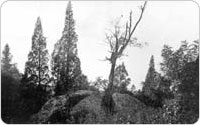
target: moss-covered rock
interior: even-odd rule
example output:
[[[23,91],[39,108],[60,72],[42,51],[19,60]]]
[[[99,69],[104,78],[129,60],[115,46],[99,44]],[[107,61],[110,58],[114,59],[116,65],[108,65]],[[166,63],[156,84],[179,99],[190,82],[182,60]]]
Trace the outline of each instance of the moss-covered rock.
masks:
[[[76,124],[119,124],[133,123],[131,124],[138,123],[151,123],[152,121],[158,117],[155,114],[159,112],[159,110],[152,108],[148,107],[133,96],[126,94],[114,93],[112,96],[113,100],[115,104],[114,111],[112,114],[106,113],[103,106],[101,104],[103,95],[97,92],[91,91],[82,90],[71,94],[59,96],[51,99],[48,101],[46,103],[38,113],[31,117],[31,123],[56,123],[67,124],[71,123]]]
[[[83,117],[85,117],[84,122],[82,119],[82,123],[88,123],[92,124],[97,123],[102,123],[105,119],[105,113],[101,106],[101,100],[102,98],[100,94],[94,94],[90,96],[89,96],[82,100],[76,105],[73,108],[70,114],[73,116],[79,113],[84,112],[85,112],[85,116]]]
[[[31,123],[56,123],[60,121],[61,119],[63,122],[67,121],[65,120],[67,116],[62,116],[67,114],[71,109],[74,105],[76,105],[79,101],[88,96],[92,94],[94,92],[85,90],[81,90],[74,93],[58,96],[51,99],[45,103],[45,104],[38,113],[32,116],[30,120]]]

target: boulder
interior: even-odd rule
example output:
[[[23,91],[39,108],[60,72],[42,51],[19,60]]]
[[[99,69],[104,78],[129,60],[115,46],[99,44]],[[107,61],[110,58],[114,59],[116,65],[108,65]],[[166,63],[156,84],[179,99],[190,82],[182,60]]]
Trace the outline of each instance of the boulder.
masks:
[[[67,110],[75,105],[82,99],[92,94],[94,92],[85,90],[81,90],[74,93],[68,94],[67,94],[55,97],[47,101],[38,113],[32,116],[30,120],[31,123],[36,123],[40,124],[43,123],[47,123],[52,120],[50,118],[58,112],[62,111]]]
[[[87,97],[82,100],[76,105],[73,108],[71,112],[71,115],[76,116],[75,114],[81,114],[81,112],[84,112],[84,116],[77,118],[82,120],[77,123],[79,123],[88,124],[86,123],[95,124],[99,124],[97,123],[103,124],[107,124],[134,123],[140,123],[142,112],[141,114],[142,109],[146,108],[146,106],[138,100],[135,98],[127,94],[114,93],[113,96],[112,96],[115,103],[114,113],[112,114],[106,114],[104,111],[102,105],[101,107],[101,102],[102,96],[98,95],[92,95]]]
[[[102,123],[104,120],[105,113],[101,106],[101,98],[102,98],[100,94],[96,93],[96,94],[91,95],[87,97],[82,100],[76,105],[73,108],[70,113],[72,117],[73,115],[74,117],[78,123],[82,123],[89,124],[87,123],[93,124]],[[85,112],[84,113],[82,116],[78,117],[77,118],[77,114],[81,114],[81,112]],[[82,119],[82,121],[79,120]]]
[[[101,106],[102,97],[103,95],[97,92],[84,90],[81,90],[74,93],[66,95],[55,97],[46,102],[46,103],[38,113],[31,117],[31,123],[58,123],[67,124],[71,123],[76,124],[120,124],[132,123],[130,124],[139,123],[150,123],[149,121],[157,117],[152,116],[154,118],[152,118],[147,115],[151,115],[151,113],[157,114],[158,113],[155,109],[151,108],[151,109],[137,99],[133,96],[126,94],[115,93],[112,95],[114,103],[115,103],[114,112],[113,114],[107,113],[106,114],[102,105]]]

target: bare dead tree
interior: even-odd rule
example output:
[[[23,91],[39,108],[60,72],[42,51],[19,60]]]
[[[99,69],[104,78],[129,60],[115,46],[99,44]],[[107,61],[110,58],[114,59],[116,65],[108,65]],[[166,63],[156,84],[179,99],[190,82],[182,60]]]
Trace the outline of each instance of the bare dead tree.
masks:
[[[135,38],[132,37],[136,29],[142,18],[147,2],[148,1],[145,1],[143,6],[140,6],[141,12],[139,17],[134,26],[132,24],[132,12],[130,12],[129,20],[126,23],[124,31],[122,31],[122,27],[120,27],[118,23],[114,26],[114,31],[110,33],[112,34],[107,35],[106,33],[106,39],[109,44],[110,48],[110,50],[109,52],[111,53],[110,57],[106,57],[106,61],[107,60],[111,63],[111,67],[109,77],[109,84],[106,90],[105,91],[105,95],[103,98],[102,103],[106,109],[106,111],[112,112],[114,107],[114,103],[112,99],[113,89],[113,85],[115,68],[117,60],[118,59],[124,55],[123,53],[125,49],[126,49],[128,45],[138,46],[142,45],[141,44],[137,42]]]

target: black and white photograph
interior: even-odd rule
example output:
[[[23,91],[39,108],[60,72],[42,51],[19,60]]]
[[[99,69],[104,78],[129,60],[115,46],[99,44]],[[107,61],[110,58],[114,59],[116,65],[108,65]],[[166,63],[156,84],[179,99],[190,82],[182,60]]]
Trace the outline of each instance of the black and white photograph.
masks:
[[[192,1],[141,1],[132,0],[122,1],[83,1],[73,0],[69,1],[65,0],[57,1],[44,0],[22,1],[18,0],[14,1],[1,1],[0,16],[1,74],[1,109],[0,107],[1,117],[0,124],[198,124],[199,116],[199,23],[200,10],[199,5],[196,0]]]

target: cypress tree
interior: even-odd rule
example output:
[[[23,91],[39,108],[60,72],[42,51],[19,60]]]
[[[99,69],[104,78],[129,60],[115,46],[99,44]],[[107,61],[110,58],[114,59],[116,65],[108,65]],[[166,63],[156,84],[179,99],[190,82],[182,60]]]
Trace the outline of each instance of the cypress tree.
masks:
[[[11,62],[12,58],[12,56],[10,52],[10,48],[8,44],[6,44],[2,53],[1,68],[1,70],[5,73],[9,74],[10,71],[12,66]]]
[[[55,90],[56,94],[59,95],[66,92],[70,90],[76,86],[76,82],[78,78],[79,78],[81,74],[80,61],[77,55],[77,41],[78,41],[76,32],[75,31],[75,22],[73,18],[73,14],[71,2],[69,2],[66,10],[65,23],[64,29],[62,33],[62,36],[59,41],[55,44],[53,53],[52,54],[52,60],[51,64],[52,68],[52,75],[54,76],[55,80],[56,87]]]
[[[159,79],[160,81],[160,74],[156,72],[155,67],[154,61],[154,57],[152,54],[150,61],[148,72],[146,76],[145,83],[144,81],[143,91],[145,95],[150,96],[151,96],[152,92],[152,90],[156,90],[160,82]]]
[[[6,44],[2,53],[1,66],[1,70],[3,74],[4,72],[4,75],[8,75],[11,76],[17,80],[19,80],[21,76],[21,74],[20,74],[18,69],[17,68],[17,64],[15,63],[11,63],[12,61],[12,54],[10,52],[10,48],[8,44]]]
[[[23,76],[22,77],[21,82],[22,82],[21,86],[21,90],[20,94],[22,98],[23,106],[23,112],[28,113],[27,115],[31,115],[32,113],[36,113],[47,100],[48,98],[48,93],[46,89],[50,79],[49,77],[48,60],[49,62],[48,55],[48,51],[46,48],[46,39],[43,35],[42,25],[41,22],[40,17],[38,17],[35,26],[34,33],[32,37],[32,45],[31,50],[28,55],[28,60],[25,64],[25,71]]]
[[[28,55],[28,60],[25,65],[25,74],[26,74],[28,78],[30,78],[32,82],[39,85],[39,86],[42,84],[47,84],[49,79],[48,70],[49,72],[48,65],[49,64],[47,64],[49,60],[48,57],[48,51],[46,48],[46,39],[43,35],[43,32],[40,17],[38,17],[35,26],[34,33],[32,37],[32,45],[31,50]]]

